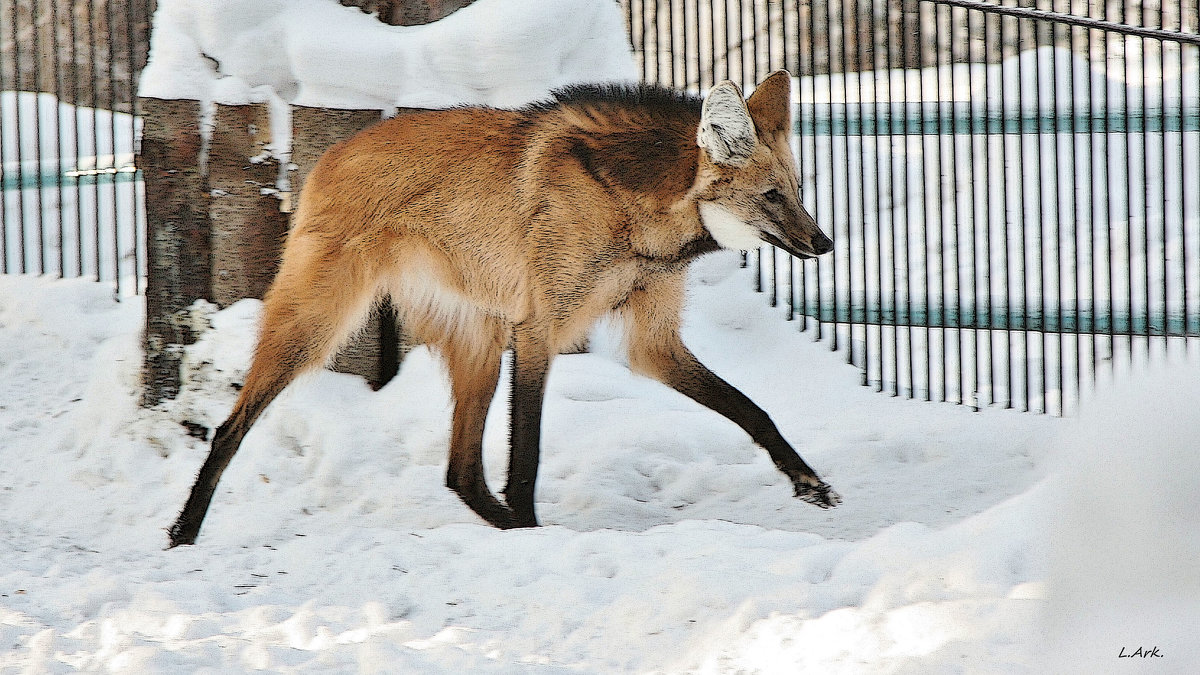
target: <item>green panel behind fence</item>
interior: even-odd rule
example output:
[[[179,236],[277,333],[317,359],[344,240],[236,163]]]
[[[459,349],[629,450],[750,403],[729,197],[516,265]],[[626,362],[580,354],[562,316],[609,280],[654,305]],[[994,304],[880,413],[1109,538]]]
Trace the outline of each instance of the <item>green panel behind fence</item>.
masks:
[[[1200,106],[1164,110],[1088,112],[1067,110],[1062,112],[1036,114],[991,110],[986,113],[967,102],[921,103],[853,103],[803,104],[796,107],[793,130],[796,135],[812,136],[964,135],[968,134],[1129,133],[1200,132]]]

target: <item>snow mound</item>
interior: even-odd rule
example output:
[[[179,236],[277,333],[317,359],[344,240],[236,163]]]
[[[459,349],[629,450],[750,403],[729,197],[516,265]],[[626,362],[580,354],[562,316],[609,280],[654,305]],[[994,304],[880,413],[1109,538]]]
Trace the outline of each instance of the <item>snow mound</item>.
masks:
[[[443,485],[452,401],[442,365],[426,348],[409,353],[396,380],[376,393],[356,377],[321,371],[291,385],[255,425],[223,479],[198,546],[164,550],[166,534],[209,448],[203,437],[228,414],[253,348],[262,303],[249,299],[218,312],[197,306],[213,327],[187,349],[181,397],[151,411],[137,408],[142,302],[113,302],[107,285],[0,275],[0,446],[10,453],[0,468],[0,638],[0,671],[249,672],[260,670],[318,672],[898,672],[1032,670],[1044,547],[1035,516],[1045,501],[1034,443],[1063,421],[999,411],[989,415],[879,396],[858,384],[858,373],[755,297],[736,253],[726,251],[696,262],[683,336],[701,358],[769,411],[782,431],[848,500],[836,510],[823,511],[794,500],[790,484],[738,427],[662,385],[633,375],[614,358],[615,341],[596,340],[594,352],[556,358],[547,389],[538,507],[546,527],[511,532],[489,529]],[[502,485],[507,453],[507,387],[500,387],[483,442],[488,479]]]
[[[263,101],[272,93],[292,104],[333,108],[386,109],[394,107],[443,107],[467,103],[511,108],[545,97],[551,90],[575,82],[634,81],[637,76],[618,3],[601,0],[481,0],[429,25],[391,27],[364,13],[329,0],[163,0],[154,16],[150,60],[142,76],[140,95],[156,98],[210,100],[232,104]]]
[[[1051,647],[1056,672],[1102,672],[1123,661],[1163,673],[1191,673],[1200,661],[1194,629],[1200,622],[1200,538],[1195,519],[1200,507],[1196,478],[1200,473],[1200,453],[1196,453],[1200,430],[1196,401],[1200,399],[1200,370],[1193,366],[1170,369],[1160,367],[1117,384],[1085,411],[1064,439],[1059,461],[1060,486],[1053,525],[1048,613]]]

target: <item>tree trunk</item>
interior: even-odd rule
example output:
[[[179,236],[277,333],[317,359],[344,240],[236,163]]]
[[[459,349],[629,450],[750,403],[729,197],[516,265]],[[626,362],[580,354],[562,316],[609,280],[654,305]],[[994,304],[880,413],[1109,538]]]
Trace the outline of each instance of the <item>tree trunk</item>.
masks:
[[[144,337],[145,354],[142,405],[149,407],[176,396],[179,390],[182,347],[195,341],[197,332],[187,311],[194,301],[209,297],[211,273],[210,249],[211,231],[207,208],[201,197],[205,191],[205,182],[199,167],[201,140],[199,128],[200,106],[198,101],[140,98],[141,108],[147,112],[138,164],[144,176],[146,194],[155,196],[147,201],[147,234],[148,278],[146,292],[146,327]]]
[[[217,105],[207,167],[210,192],[209,211],[212,228],[212,301],[223,308],[243,298],[262,298],[277,272],[288,219],[275,195],[280,163],[265,151],[271,137],[269,104],[234,105]]]

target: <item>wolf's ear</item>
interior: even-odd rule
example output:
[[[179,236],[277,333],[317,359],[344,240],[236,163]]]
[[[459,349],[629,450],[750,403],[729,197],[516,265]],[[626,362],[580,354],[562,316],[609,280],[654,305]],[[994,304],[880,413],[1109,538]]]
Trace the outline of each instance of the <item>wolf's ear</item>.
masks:
[[[779,70],[769,76],[757,86],[747,102],[747,107],[757,129],[763,133],[774,133],[788,130],[791,122],[791,75],[785,70]]]
[[[703,102],[701,118],[697,133],[697,144],[703,148],[714,163],[738,166],[744,164],[753,152],[757,143],[755,127],[739,88],[730,81],[725,81],[712,88]]]

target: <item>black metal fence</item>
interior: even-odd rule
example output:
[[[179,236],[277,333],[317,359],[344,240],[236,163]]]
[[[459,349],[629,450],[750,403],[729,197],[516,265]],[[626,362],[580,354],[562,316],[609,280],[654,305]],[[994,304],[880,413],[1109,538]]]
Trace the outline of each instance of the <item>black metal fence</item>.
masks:
[[[0,273],[31,273],[89,277],[114,283],[116,296],[137,292],[145,276],[144,208],[141,181],[134,167],[134,155],[140,124],[136,95],[138,74],[145,62],[153,0],[2,0],[0,8]]]
[[[802,264],[768,247],[750,254],[762,289],[793,318],[863,369],[863,383],[894,395],[1058,413],[1071,409],[1099,375],[1166,356],[1194,355],[1200,328],[1200,76],[1197,2],[1039,2],[1037,8],[959,0],[835,0],[827,2],[625,0],[632,38],[645,79],[698,90],[726,78],[748,87],[776,68],[787,67],[796,77],[796,148],[803,176],[802,199],[838,244],[832,256]]]

